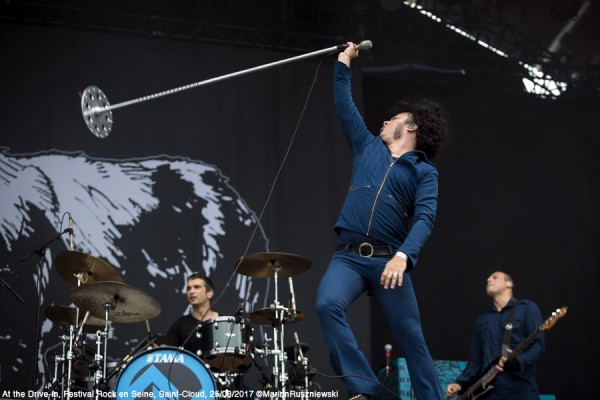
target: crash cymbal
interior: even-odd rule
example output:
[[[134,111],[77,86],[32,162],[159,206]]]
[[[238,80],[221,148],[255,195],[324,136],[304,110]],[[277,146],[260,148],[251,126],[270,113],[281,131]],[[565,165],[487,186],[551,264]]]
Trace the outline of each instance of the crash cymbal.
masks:
[[[131,323],[140,322],[152,319],[159,315],[161,311],[161,306],[155,299],[141,290],[121,282],[102,281],[90,283],[71,289],[71,300],[83,311],[89,310],[91,315],[104,319],[105,315],[104,304],[111,304],[108,313],[108,320],[120,323]]]
[[[298,344],[292,344],[294,345],[289,345],[284,348],[284,350],[287,356],[288,361],[295,361],[295,354],[299,355],[298,348]],[[305,355],[309,352],[310,348],[308,344],[304,343],[300,343],[301,348],[302,350],[302,354]]]
[[[76,275],[81,273],[82,277],[82,284],[88,284],[93,282],[102,281],[122,282],[123,280],[118,272],[114,268],[104,261],[100,259],[85,253],[73,251],[65,251],[58,254],[55,259],[55,266],[60,275],[73,287],[77,287],[77,280]]]
[[[259,309],[244,317],[247,321],[248,320],[253,323],[261,325],[273,325],[275,321],[276,317],[276,311],[283,312],[283,323],[287,324],[296,322],[300,321],[304,318],[304,314],[298,311],[295,315],[289,312],[289,309],[282,307],[269,307],[267,308]]]
[[[257,253],[244,257],[240,263],[237,272],[244,275],[259,278],[271,278],[275,276],[275,270],[278,269],[278,277],[289,277],[305,271],[311,267],[311,261],[306,258],[294,254],[274,252]]]
[[[50,306],[43,311],[47,318],[53,322],[63,326],[76,325],[74,324],[76,317],[77,311],[75,307],[65,306]],[[104,320],[90,315],[87,319],[83,329],[86,331],[96,331],[104,328]],[[85,316],[85,311],[80,311],[78,326],[82,323]]]

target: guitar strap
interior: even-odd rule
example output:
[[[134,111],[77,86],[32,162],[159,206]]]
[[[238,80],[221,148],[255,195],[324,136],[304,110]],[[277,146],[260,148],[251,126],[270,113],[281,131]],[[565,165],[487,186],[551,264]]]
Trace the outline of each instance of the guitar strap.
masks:
[[[509,311],[507,322],[506,321],[502,347],[502,356],[508,356],[508,351],[507,351],[510,347],[510,342],[513,330],[513,323],[518,302],[517,300]]]

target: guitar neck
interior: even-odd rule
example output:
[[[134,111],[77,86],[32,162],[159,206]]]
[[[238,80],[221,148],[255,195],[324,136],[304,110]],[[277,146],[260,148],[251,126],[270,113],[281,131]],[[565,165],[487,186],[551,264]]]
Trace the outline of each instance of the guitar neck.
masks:
[[[542,327],[540,326],[533,332],[514,349],[510,352],[511,353],[506,354],[507,359],[511,359],[515,357],[532,343],[537,337],[537,336],[543,332]]]

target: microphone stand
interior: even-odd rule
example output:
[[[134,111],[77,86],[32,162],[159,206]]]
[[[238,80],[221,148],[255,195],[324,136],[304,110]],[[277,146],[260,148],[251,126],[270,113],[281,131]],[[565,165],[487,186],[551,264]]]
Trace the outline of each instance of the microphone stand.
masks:
[[[0,278],[0,290],[4,287],[5,287],[23,304],[25,304],[25,302],[23,298],[1,277]]]
[[[85,122],[89,130],[96,136],[100,138],[104,138],[108,136],[112,129],[114,119],[112,115],[112,110],[144,102],[198,87],[277,66],[315,56],[329,54],[341,51],[348,46],[344,44],[326,48],[301,55],[228,74],[164,91],[115,104],[109,105],[108,99],[101,89],[95,86],[88,86],[83,92],[81,99],[82,114]],[[371,48],[372,44],[370,41],[364,41],[355,46],[359,50],[367,50]]]
[[[37,290],[36,321],[34,351],[34,367],[33,385],[34,389],[36,386],[38,371],[39,343],[40,331],[41,285],[41,276],[43,267],[46,263],[45,253],[47,248],[55,241],[59,240],[62,235],[70,232],[70,229],[65,229],[64,231],[60,232],[50,239],[44,242],[28,254],[20,259],[21,263],[25,261],[36,254],[39,256],[37,267],[38,267],[38,274],[36,282]]]

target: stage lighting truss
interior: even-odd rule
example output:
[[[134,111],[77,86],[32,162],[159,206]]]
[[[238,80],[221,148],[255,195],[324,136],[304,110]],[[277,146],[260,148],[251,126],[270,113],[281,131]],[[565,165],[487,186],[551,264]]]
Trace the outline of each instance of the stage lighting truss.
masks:
[[[524,76],[522,80],[525,92],[545,98],[557,98],[566,91],[568,87],[568,83],[543,72],[543,66],[539,65],[532,65],[522,60],[517,60],[517,62],[523,69]],[[482,39],[482,34],[475,36],[451,21],[455,18],[449,15],[443,15],[434,11],[440,11],[439,7],[432,11],[417,3],[417,0],[405,0],[404,4],[409,7],[415,9],[420,13],[438,23],[442,23],[448,29],[476,43],[480,46],[494,53],[500,57],[509,58],[508,53],[499,48],[501,45],[494,45]],[[437,5],[434,1],[433,6]]]

